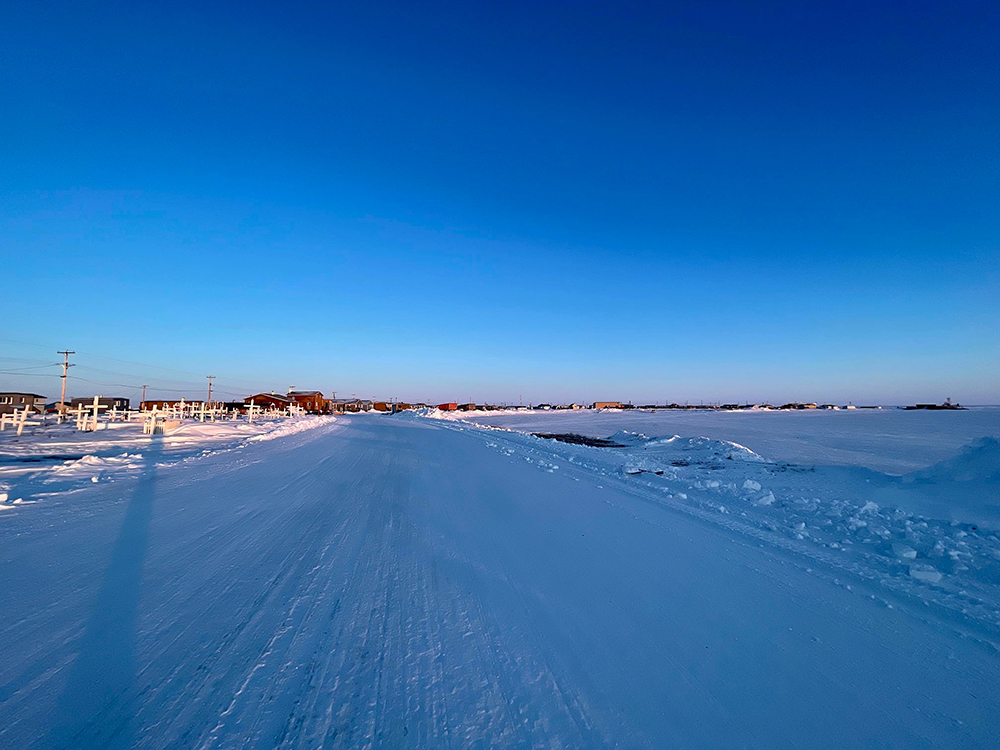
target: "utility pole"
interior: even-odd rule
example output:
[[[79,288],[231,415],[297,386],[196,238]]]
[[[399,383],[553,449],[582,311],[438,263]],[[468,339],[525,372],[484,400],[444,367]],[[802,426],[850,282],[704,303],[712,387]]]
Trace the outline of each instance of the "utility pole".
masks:
[[[212,383],[216,376],[212,375],[208,375],[210,376],[206,376],[209,382],[208,385],[208,405],[211,409],[212,399]]]
[[[146,391],[147,385],[143,384],[145,385],[142,385],[142,397],[140,405],[140,409],[142,409],[146,399]]]
[[[68,356],[75,353],[75,351],[63,350],[63,351],[56,352],[64,355],[62,382],[61,394],[59,412],[61,421],[65,420],[65,401],[68,367],[75,366],[68,363]]]

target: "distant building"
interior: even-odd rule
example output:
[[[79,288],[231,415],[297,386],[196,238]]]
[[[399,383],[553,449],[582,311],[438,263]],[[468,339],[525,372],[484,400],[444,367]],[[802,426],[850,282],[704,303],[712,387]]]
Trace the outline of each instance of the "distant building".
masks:
[[[906,406],[904,410],[966,410],[966,408],[956,403],[954,405],[949,397],[943,404],[923,403],[919,403],[914,406]],[[873,408],[871,407],[861,407],[864,408]]]
[[[537,405],[533,408],[540,410],[552,410],[553,408],[554,407],[550,404],[546,403],[542,403]]]
[[[476,403],[466,403],[458,405],[457,409],[460,411],[473,411],[477,409]]]
[[[373,410],[381,412],[387,412],[391,411],[391,406],[390,402],[376,401],[373,404]]]
[[[443,411],[454,411],[458,409],[458,404],[454,402],[445,403],[439,404],[437,408]]]
[[[594,409],[604,409],[613,408],[622,409],[622,403],[616,401],[612,402],[594,402],[591,408]]]
[[[370,411],[374,406],[374,402],[362,399],[352,398],[350,399],[327,399],[325,409],[334,413],[356,413]]]
[[[122,410],[128,410],[130,407],[130,399],[121,397],[112,397],[98,396],[98,404],[105,407],[105,410],[117,409]],[[94,397],[78,397],[70,399],[69,406],[70,409],[74,409],[81,405],[84,406],[92,406],[94,401]]]
[[[21,410],[27,405],[32,411],[40,414],[45,412],[45,397],[38,394],[17,392],[0,393],[0,414],[9,414]]]

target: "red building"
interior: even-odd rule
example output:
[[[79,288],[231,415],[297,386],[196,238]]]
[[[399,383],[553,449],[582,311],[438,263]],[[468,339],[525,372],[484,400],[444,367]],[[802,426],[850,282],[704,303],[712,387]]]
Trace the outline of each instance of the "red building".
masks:
[[[442,403],[444,404],[439,404],[437,408],[443,411],[452,411],[457,410],[458,406],[457,403]]]

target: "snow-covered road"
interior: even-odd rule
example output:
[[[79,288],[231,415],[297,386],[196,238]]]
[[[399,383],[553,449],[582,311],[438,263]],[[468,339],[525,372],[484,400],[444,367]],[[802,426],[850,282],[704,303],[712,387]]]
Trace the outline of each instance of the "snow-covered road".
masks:
[[[0,518],[0,746],[5,747],[730,747],[1000,747],[1000,659],[988,633],[971,631],[914,600],[898,599],[790,551],[653,502],[618,477],[563,463],[557,471],[496,447],[504,436],[432,420],[360,417],[172,467],[156,468],[156,450],[144,451],[145,468],[138,476],[68,492]]]

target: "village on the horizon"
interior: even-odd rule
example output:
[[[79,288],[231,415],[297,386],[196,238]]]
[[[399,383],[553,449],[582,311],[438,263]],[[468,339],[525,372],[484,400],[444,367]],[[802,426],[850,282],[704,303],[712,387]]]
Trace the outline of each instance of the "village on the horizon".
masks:
[[[629,401],[596,401],[588,403],[546,403],[524,404],[457,402],[428,403],[356,398],[327,398],[320,390],[301,390],[290,388],[284,395],[273,391],[250,394],[241,400],[231,401],[213,400],[209,391],[207,399],[140,399],[138,412],[166,412],[191,408],[231,414],[245,414],[249,411],[318,414],[338,414],[371,412],[392,413],[429,408],[444,411],[550,411],[597,410],[709,410],[723,411],[768,410],[782,411],[797,410],[875,410],[887,408],[881,405],[863,405],[808,402],[790,402],[779,405],[767,403],[666,403],[634,404]],[[99,394],[48,401],[44,395],[30,392],[2,391],[0,395],[0,414],[11,414],[26,408],[30,414],[63,414],[97,407],[102,410],[126,412],[133,410],[130,397]],[[962,410],[966,408],[948,398],[942,404],[924,403],[899,407],[906,410]]]

